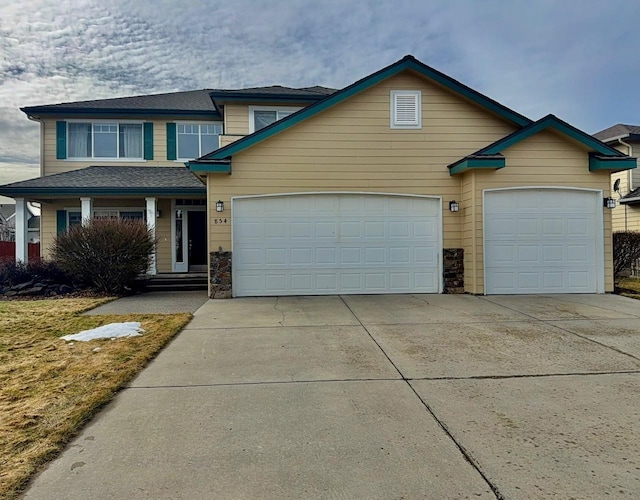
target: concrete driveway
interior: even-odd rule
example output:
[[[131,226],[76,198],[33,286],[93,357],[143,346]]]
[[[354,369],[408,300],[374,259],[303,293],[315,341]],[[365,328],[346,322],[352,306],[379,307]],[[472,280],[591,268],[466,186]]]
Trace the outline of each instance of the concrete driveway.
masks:
[[[640,302],[611,295],[512,296],[479,297],[458,295],[387,295],[235,299],[205,302],[188,326],[135,381],[110,404],[30,486],[26,499],[103,499],[262,499],[315,498],[445,499],[640,498]]]

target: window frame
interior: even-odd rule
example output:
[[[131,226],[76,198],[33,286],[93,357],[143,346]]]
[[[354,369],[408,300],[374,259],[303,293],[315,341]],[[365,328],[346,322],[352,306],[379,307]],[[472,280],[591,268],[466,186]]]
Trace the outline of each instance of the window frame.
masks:
[[[224,135],[224,124],[220,121],[214,121],[208,122],[204,121],[173,121],[176,125],[175,132],[176,130],[176,145],[175,143],[176,162],[184,163],[186,161],[193,160],[211,152],[211,151],[202,152],[202,133],[201,128],[202,126],[217,125],[221,127],[221,131],[218,137]],[[198,142],[199,154],[195,157],[192,158],[184,157],[179,156],[180,149],[179,144],[179,125],[198,125]],[[220,138],[218,141],[218,149],[220,146]]]
[[[68,119],[66,122],[66,161],[108,161],[144,162],[148,161],[144,158],[145,150],[145,133],[144,120],[124,120],[102,119]],[[116,157],[101,157],[95,156],[95,140],[94,125],[113,124],[117,125],[116,136]],[[69,128],[70,124],[79,124],[77,123],[91,124],[91,150],[92,156],[86,157],[78,157],[70,156],[70,150],[71,136]],[[120,124],[121,125],[135,124],[141,126],[141,148],[139,157],[124,157],[119,156],[120,148]]]
[[[121,214],[124,212],[140,212],[142,216],[141,220],[146,223],[146,208],[134,207],[93,207],[93,218],[96,219],[96,212],[118,212],[118,219],[122,218]],[[80,214],[80,222],[76,222],[72,225],[80,225],[82,215],[81,207],[65,207],[64,209],[66,213],[66,226],[67,230],[72,227],[70,219],[72,214]]]
[[[296,112],[304,108],[303,107],[289,106],[249,106],[249,133],[251,134],[255,132],[255,118],[254,111],[276,111],[276,121],[278,121],[285,117],[285,116],[279,118],[277,113],[284,112],[288,113],[287,116]]]
[[[422,128],[422,107],[421,90],[390,90],[390,129],[409,130],[418,130]],[[396,120],[396,109],[397,97],[401,96],[412,96],[416,101],[416,119],[415,123],[398,123]]]

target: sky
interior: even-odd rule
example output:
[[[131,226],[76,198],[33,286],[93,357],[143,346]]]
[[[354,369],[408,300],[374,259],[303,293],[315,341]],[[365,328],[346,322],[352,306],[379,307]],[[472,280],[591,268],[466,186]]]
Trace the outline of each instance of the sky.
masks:
[[[18,109],[24,106],[205,88],[239,88],[277,84],[295,87],[318,85],[341,88],[409,54],[533,120],[552,113],[591,134],[617,123],[640,124],[640,56],[640,2],[629,0],[281,0],[108,0],[0,0],[0,184],[39,176],[39,126]]]

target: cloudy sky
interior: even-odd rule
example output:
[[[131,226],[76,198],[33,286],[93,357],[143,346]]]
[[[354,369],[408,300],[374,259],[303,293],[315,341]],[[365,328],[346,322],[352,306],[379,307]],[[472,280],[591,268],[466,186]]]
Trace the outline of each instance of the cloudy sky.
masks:
[[[533,119],[553,113],[591,134],[616,123],[640,124],[640,56],[640,2],[625,0],[277,0],[108,0],[0,0],[0,184],[38,176],[39,128],[17,108],[31,105],[202,88],[232,88],[276,84],[291,86],[323,85],[340,88],[409,54]]]

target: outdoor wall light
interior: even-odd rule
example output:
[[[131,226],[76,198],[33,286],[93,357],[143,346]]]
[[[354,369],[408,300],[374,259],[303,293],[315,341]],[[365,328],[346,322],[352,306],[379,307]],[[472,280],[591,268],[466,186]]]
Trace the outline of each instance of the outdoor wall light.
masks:
[[[162,211],[159,209],[157,209],[156,214],[156,218],[161,218],[162,214]]]
[[[605,197],[603,201],[604,201],[604,207],[610,209],[614,209],[616,206],[616,200],[613,198],[609,197]]]
[[[223,212],[224,210],[224,202],[220,200],[216,202],[216,211],[219,212]]]
[[[449,210],[452,212],[458,212],[459,210],[459,204],[457,201],[453,200],[452,199],[449,203]]]

